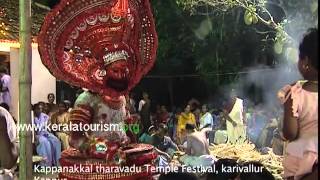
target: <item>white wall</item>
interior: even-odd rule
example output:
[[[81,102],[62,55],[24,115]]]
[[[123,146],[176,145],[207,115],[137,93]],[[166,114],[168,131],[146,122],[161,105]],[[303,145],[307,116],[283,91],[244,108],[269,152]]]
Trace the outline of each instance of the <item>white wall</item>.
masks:
[[[47,94],[52,93],[56,94],[56,81],[55,77],[51,75],[44,65],[42,64],[38,50],[37,46],[32,46],[32,78],[31,101],[32,104],[36,103],[40,101],[47,101]],[[11,85],[11,90],[12,104],[11,111],[18,121],[19,91],[19,48],[9,48],[10,55],[10,59]],[[0,48],[0,50],[4,51],[9,50],[5,48]],[[0,46],[1,47],[1,43]]]
[[[32,90],[31,98],[32,104],[36,103],[40,101],[44,101],[47,102],[47,94],[52,93],[56,94],[56,78],[50,74],[50,73],[47,69],[42,63],[40,57],[37,47],[33,47],[32,50]]]

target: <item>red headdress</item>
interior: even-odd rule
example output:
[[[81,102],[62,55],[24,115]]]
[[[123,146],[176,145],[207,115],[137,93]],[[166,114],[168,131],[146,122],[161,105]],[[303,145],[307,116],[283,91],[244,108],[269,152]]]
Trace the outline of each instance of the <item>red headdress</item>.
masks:
[[[149,0],[62,0],[46,17],[38,37],[39,49],[40,55],[43,63],[55,77],[72,85],[86,88],[94,92],[109,96],[117,96],[125,94],[137,84],[143,76],[150,70],[154,63],[156,56],[157,42],[157,36],[149,2]],[[124,61],[127,72],[126,78],[127,86],[118,89],[113,87],[108,83],[104,82],[104,78],[110,78],[107,76],[114,76],[119,78],[119,74],[114,74],[106,67],[119,60]],[[116,66],[121,68],[122,64]]]

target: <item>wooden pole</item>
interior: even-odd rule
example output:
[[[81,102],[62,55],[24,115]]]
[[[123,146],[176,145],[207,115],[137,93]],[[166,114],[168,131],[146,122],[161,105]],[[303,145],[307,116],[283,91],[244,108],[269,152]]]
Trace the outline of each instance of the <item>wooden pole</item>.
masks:
[[[31,0],[19,0],[19,24],[20,22],[19,37],[20,46],[19,55],[19,123],[22,124],[31,125],[31,62],[32,58],[31,39]],[[20,141],[19,170],[19,180],[27,180],[32,179],[32,131],[20,131],[19,135]]]

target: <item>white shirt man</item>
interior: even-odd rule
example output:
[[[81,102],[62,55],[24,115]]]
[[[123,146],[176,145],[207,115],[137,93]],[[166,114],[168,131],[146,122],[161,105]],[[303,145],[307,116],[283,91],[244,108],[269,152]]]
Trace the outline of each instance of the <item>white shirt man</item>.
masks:
[[[11,77],[9,75],[5,74],[3,74],[0,80],[1,82],[2,87],[1,85],[0,96],[0,103],[6,103],[10,108],[11,104],[11,97],[9,89],[11,81]]]

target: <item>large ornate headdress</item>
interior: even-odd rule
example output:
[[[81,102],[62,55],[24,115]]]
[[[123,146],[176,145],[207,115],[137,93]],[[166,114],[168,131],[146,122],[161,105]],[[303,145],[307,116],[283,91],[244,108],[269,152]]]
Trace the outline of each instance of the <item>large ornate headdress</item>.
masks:
[[[157,42],[157,36],[149,2],[149,0],[62,0],[46,17],[38,37],[39,49],[40,55],[43,63],[56,78],[67,82],[72,85],[83,87],[95,92],[110,96],[115,96],[124,94],[134,87],[146,73],[150,70],[154,63],[156,56]],[[120,59],[127,61],[130,72],[128,87],[122,91],[118,91],[105,85],[102,79],[105,75],[104,67]]]

